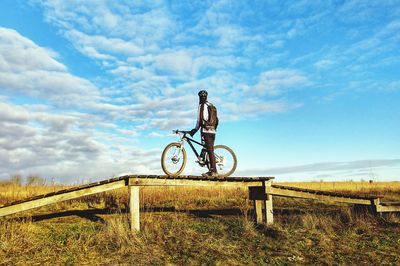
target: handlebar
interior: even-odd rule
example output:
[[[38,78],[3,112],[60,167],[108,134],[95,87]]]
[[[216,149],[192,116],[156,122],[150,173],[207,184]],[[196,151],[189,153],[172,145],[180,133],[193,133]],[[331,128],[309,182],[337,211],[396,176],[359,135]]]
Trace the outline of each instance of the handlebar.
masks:
[[[180,133],[184,134],[188,134],[191,132],[189,131],[184,131],[176,130],[171,131],[175,134],[179,134]]]

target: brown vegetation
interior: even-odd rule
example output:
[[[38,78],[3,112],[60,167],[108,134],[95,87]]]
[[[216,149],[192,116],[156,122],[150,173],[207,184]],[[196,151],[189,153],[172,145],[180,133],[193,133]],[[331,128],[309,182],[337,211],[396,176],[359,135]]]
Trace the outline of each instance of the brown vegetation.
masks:
[[[184,188],[162,187],[141,189],[142,217],[142,233],[130,234],[127,211],[128,205],[128,194],[125,188],[111,192],[94,195],[71,201],[55,204],[32,211],[0,219],[0,265],[19,264],[76,264],[113,265],[117,264],[154,265],[176,264],[181,265],[282,265],[339,264],[346,265],[352,263],[371,265],[400,265],[400,255],[398,251],[400,244],[400,217],[392,214],[381,217],[362,210],[356,210],[348,205],[329,205],[315,201],[274,197],[275,224],[269,228],[255,227],[251,220],[251,206],[247,199],[247,192],[243,189],[213,188]],[[396,181],[389,186],[385,183],[357,183],[358,187],[354,189],[356,182],[346,183],[328,183],[315,182],[315,183],[284,184],[307,188],[384,194],[395,200],[400,200],[400,186]],[[14,183],[0,184],[0,205],[16,200],[65,188],[61,186],[21,186]]]

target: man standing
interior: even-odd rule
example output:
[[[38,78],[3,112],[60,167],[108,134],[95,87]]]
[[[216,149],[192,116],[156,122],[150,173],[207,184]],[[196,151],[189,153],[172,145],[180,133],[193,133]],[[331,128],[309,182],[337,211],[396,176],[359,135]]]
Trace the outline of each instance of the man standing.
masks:
[[[202,89],[198,94],[199,98],[199,103],[196,127],[190,131],[192,137],[201,127],[201,140],[205,143],[205,147],[209,155],[210,163],[209,171],[201,175],[208,177],[218,177],[217,173],[215,156],[214,151],[214,146],[216,131],[218,124],[218,119],[216,109],[212,104],[207,101],[208,92]]]

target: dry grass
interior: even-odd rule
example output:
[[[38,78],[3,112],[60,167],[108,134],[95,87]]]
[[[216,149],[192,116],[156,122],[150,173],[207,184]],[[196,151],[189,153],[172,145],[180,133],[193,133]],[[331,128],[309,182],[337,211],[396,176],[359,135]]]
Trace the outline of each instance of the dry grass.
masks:
[[[275,224],[269,228],[255,227],[251,220],[251,205],[247,199],[247,191],[242,189],[222,188],[185,188],[164,187],[160,188],[143,188],[140,193],[142,213],[141,221],[142,233],[132,234],[129,229],[127,210],[128,204],[128,194],[125,188],[52,205],[4,219],[0,219],[0,265],[52,264],[71,265],[77,264],[106,265],[242,265],[346,265],[352,263],[368,265],[400,265],[400,256],[398,249],[400,242],[400,219],[398,215],[390,214],[383,218],[377,217],[365,211],[355,211],[347,205],[326,205],[320,202],[305,200],[274,197]],[[373,188],[359,185],[357,189],[351,187],[355,183],[323,183],[317,183],[284,184],[314,189],[360,192],[364,193],[371,192],[390,195],[393,199],[400,200],[400,188],[396,182],[390,185],[375,183]],[[8,184],[0,186],[0,205],[15,200],[60,189],[66,187],[43,186],[22,187]]]

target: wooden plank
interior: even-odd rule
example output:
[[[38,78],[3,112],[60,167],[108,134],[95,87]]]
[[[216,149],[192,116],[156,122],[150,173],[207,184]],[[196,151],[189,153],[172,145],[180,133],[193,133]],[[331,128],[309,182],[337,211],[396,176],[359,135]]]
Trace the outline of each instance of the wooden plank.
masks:
[[[213,187],[213,186],[236,187],[260,186],[262,183],[261,181],[245,182],[219,181],[221,180],[205,180],[183,179],[150,179],[134,178],[134,177],[129,179],[129,185],[136,186],[208,186]]]
[[[5,204],[5,205],[0,207],[4,207],[21,203],[38,199],[42,198],[46,198],[55,195],[63,194],[67,192],[70,192],[80,190],[86,188],[94,187],[97,186],[122,180],[128,181],[128,177],[126,176],[120,176],[122,177],[112,178],[110,179],[97,182],[86,184],[79,186],[71,187],[66,189],[60,190],[54,192],[38,195],[31,197],[19,200],[9,203]]]
[[[267,200],[267,195],[265,191],[265,187],[261,186],[249,186],[249,199],[252,200]]]
[[[272,187],[277,188],[290,190],[295,191],[303,192],[312,193],[320,195],[334,196],[341,197],[353,198],[360,199],[373,200],[377,198],[381,198],[384,196],[365,196],[347,193],[337,192],[328,191],[316,190],[302,188],[286,186],[278,185],[272,185]]]
[[[380,202],[381,205],[386,206],[400,206],[400,202],[398,201],[394,202]]]
[[[274,219],[273,216],[273,206],[272,195],[270,194],[269,193],[268,198],[265,202],[265,221],[266,225],[270,225],[273,224]]]
[[[382,212],[400,212],[400,205],[377,205],[377,212],[381,213]]]
[[[164,175],[126,175],[128,176],[124,176],[124,178],[129,177],[127,178],[147,179],[145,178],[160,179],[181,180],[193,180],[191,179],[197,180],[202,179],[200,180],[211,181],[219,182],[224,181],[231,181],[236,182],[234,181],[243,182],[265,181],[266,181],[274,179],[274,177],[228,177],[221,179],[212,179],[201,176],[185,175],[178,176],[176,177]]]
[[[263,224],[263,201],[261,200],[254,200],[254,204],[255,218],[257,224]]]
[[[131,224],[131,228],[132,232],[139,232],[140,230],[140,208],[139,187],[137,186],[130,186],[130,208]]]
[[[267,187],[268,192],[266,192],[276,196],[293,197],[298,198],[313,199],[325,201],[338,202],[356,204],[367,205],[371,205],[373,201],[369,199],[349,198],[345,197],[333,196],[334,195],[317,194],[308,192],[300,191],[294,191],[294,190],[278,188],[274,186],[273,186],[268,189]]]
[[[376,206],[376,211],[377,213],[390,212],[400,212],[400,202],[381,202],[381,200],[380,199],[376,199],[374,202],[375,208]]]
[[[273,211],[272,194],[268,192],[270,191],[272,184],[272,180],[269,180],[264,182],[264,191],[267,196],[267,198],[265,201],[265,221],[266,225],[270,225],[273,224]]]
[[[125,180],[121,180],[113,182],[82,189],[63,193],[33,200],[12,205],[0,208],[0,217],[32,209],[59,202],[77,198],[94,194],[111,190],[120,188],[125,186]]]

